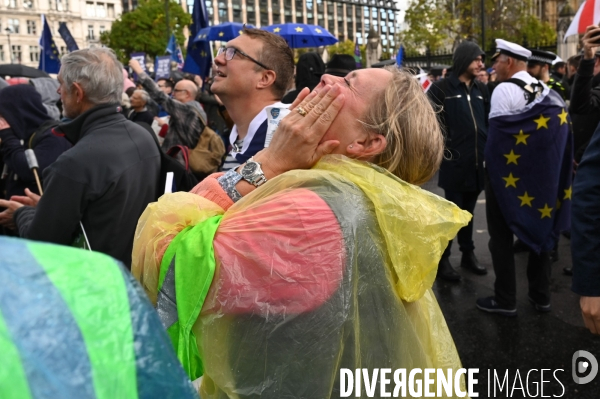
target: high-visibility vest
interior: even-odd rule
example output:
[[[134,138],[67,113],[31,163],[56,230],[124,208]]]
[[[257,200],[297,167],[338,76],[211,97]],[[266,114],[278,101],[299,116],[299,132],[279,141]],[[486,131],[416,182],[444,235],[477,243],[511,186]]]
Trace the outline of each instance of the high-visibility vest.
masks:
[[[0,237],[0,397],[4,399],[51,398],[199,398],[176,357],[169,339],[154,309],[136,281],[117,261],[106,255],[74,248],[4,237]]]

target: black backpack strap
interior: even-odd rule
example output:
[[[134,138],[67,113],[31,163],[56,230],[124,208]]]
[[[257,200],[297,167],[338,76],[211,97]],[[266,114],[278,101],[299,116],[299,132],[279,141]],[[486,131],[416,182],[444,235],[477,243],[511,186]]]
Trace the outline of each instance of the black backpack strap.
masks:
[[[60,124],[60,121],[52,120],[48,120],[38,127],[32,134],[29,139],[27,143],[27,149],[32,149],[36,146],[39,141],[41,134],[48,130],[57,126]]]
[[[543,91],[543,86],[538,80],[536,83],[528,84],[520,79],[512,78],[505,81],[506,82],[515,84],[521,88],[525,93],[528,99],[527,104],[529,104],[535,100]]]

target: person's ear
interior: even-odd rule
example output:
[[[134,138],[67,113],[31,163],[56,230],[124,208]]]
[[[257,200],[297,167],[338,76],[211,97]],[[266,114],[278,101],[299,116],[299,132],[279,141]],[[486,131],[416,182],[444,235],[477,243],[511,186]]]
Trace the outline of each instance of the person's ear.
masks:
[[[271,86],[275,83],[276,78],[276,74],[275,71],[269,70],[265,70],[262,74],[261,79],[258,81],[257,86],[258,89],[262,89],[267,88]]]
[[[74,84],[73,82],[72,90],[74,90],[75,91],[77,103],[81,103],[83,100],[85,96],[85,93],[82,87],[79,83],[75,82]]]
[[[369,159],[383,152],[387,145],[386,137],[380,134],[370,133],[363,137],[352,142],[346,149],[348,155],[360,159]]]

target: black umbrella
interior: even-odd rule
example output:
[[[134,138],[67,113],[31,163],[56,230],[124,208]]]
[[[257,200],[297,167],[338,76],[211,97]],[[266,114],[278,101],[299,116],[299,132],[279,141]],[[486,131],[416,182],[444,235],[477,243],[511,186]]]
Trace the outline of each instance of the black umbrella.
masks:
[[[5,64],[0,66],[0,76],[23,77],[33,78],[44,77],[50,77],[47,73],[41,70],[19,64]]]

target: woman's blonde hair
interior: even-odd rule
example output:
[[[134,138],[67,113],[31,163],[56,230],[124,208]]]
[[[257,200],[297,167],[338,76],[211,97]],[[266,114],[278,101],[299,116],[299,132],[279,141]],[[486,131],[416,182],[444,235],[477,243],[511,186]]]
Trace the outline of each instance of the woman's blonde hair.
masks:
[[[387,141],[387,145],[384,151],[375,157],[374,163],[386,169],[406,182],[418,185],[422,184],[429,180],[438,169],[443,156],[444,144],[443,136],[433,107],[418,81],[414,76],[395,67],[386,68],[393,75],[390,83],[383,92],[377,95],[367,111],[363,123],[368,130],[383,135]]]

